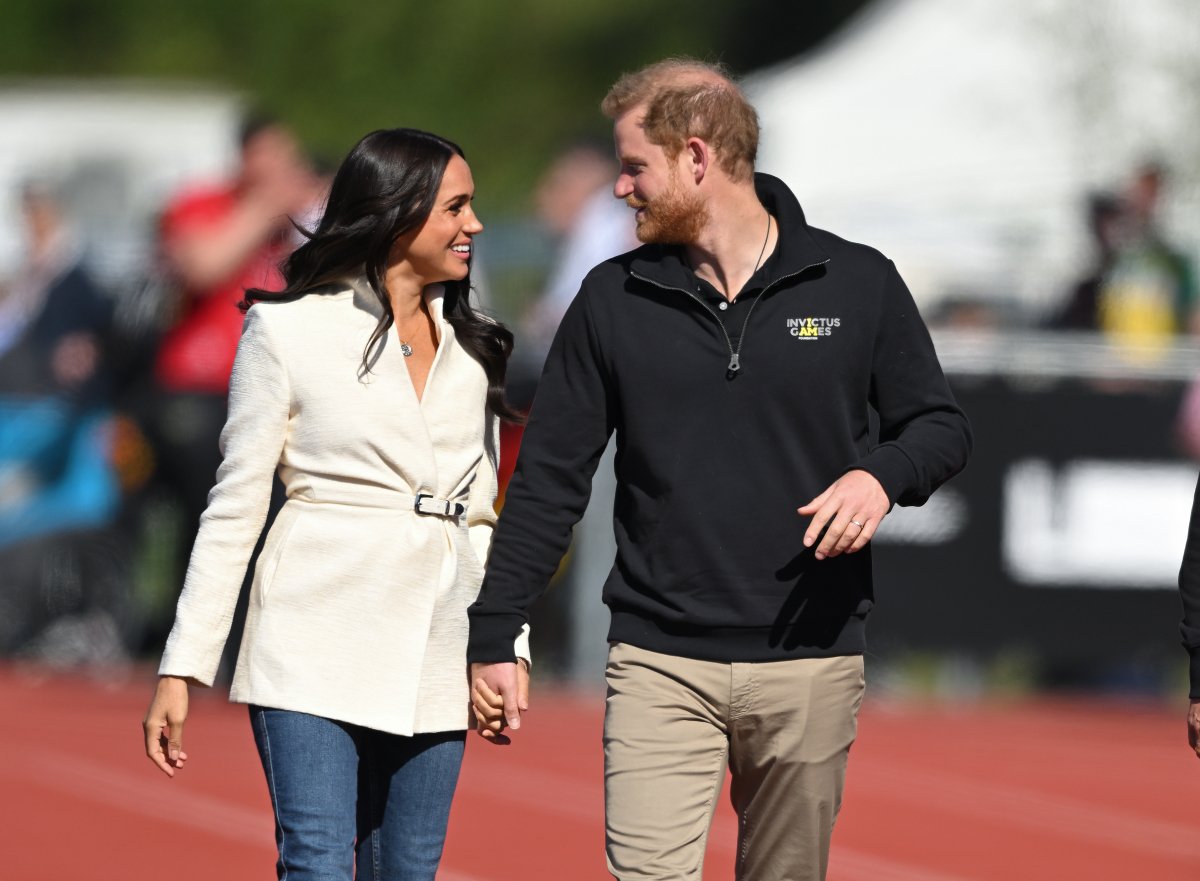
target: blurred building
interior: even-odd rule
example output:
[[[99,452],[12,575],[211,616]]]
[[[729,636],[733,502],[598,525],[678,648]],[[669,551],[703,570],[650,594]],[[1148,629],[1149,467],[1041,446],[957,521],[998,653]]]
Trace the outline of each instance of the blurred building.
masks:
[[[226,176],[237,161],[236,133],[241,111],[239,97],[226,91],[133,82],[0,81],[0,217],[0,282],[11,277],[21,263],[23,251],[20,206],[20,184],[32,173],[51,175],[61,183],[62,196],[79,229],[94,271],[113,288],[145,266],[154,241],[154,219],[168,196],[187,181]]]

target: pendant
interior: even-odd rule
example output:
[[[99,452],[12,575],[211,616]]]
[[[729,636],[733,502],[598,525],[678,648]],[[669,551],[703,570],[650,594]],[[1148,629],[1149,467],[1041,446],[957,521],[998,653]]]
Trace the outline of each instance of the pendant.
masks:
[[[412,347],[401,340],[400,349],[403,356],[408,357],[412,355],[413,351]]]

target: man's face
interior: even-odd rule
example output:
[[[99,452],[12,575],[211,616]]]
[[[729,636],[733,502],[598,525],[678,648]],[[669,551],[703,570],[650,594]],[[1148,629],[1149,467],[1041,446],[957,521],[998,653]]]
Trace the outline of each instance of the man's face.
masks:
[[[302,168],[302,160],[298,144],[288,130],[279,125],[271,125],[255,133],[242,147],[242,182],[248,187],[264,186],[274,182],[285,176],[295,174],[297,169]]]
[[[643,108],[635,108],[615,119],[614,138],[620,169],[613,191],[615,197],[622,199],[636,211],[636,235],[645,243],[688,244],[696,241],[708,220],[708,208],[684,171],[687,157],[686,150],[674,159],[668,158],[661,147],[650,142],[641,126]]]

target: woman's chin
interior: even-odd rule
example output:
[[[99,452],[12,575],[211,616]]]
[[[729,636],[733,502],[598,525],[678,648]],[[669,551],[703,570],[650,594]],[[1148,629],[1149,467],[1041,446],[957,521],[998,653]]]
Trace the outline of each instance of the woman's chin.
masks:
[[[431,275],[423,280],[423,286],[466,280],[469,274],[469,267],[465,265],[459,267],[450,267],[441,272]]]

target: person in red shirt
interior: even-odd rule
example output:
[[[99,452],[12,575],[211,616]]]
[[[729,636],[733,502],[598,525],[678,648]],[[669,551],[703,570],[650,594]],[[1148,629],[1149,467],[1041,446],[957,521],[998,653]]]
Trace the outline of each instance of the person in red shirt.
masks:
[[[225,396],[242,322],[237,306],[247,288],[273,289],[283,286],[277,265],[299,242],[290,217],[302,218],[320,196],[320,181],[309,166],[289,130],[274,121],[254,117],[242,127],[241,170],[233,182],[187,188],[168,205],[161,222],[162,249],[168,271],[182,291],[179,316],[162,341],[154,372],[161,386],[170,391]]]
[[[324,198],[324,183],[312,168],[292,133],[277,120],[253,115],[242,124],[240,167],[234,180],[185,188],[165,207],[160,224],[160,246],[166,274],[179,294],[174,319],[161,338],[153,368],[159,406],[154,408],[152,432],[158,463],[158,478],[180,506],[182,536],[193,536],[221,459],[218,442],[225,421],[227,390],[244,317],[237,307],[247,288],[274,290],[284,287],[278,266],[303,239],[292,220],[309,227]],[[179,549],[181,561],[191,552],[186,538]]]

